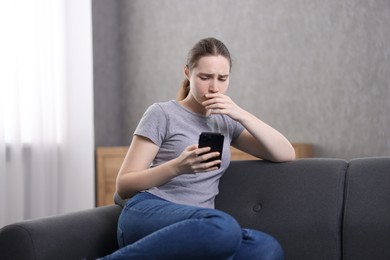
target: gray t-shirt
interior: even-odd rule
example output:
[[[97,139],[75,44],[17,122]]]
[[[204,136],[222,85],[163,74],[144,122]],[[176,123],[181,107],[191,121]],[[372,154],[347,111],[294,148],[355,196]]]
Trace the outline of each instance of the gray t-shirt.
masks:
[[[158,187],[153,187],[147,191],[166,200],[182,204],[193,205],[202,207],[213,208],[215,196],[218,194],[218,186],[220,178],[229,165],[230,161],[230,145],[242,132],[244,128],[240,123],[235,121],[228,116],[217,114],[219,115],[204,116],[193,112],[180,105],[177,101],[172,100],[164,103],[155,103],[147,109],[137,127],[134,134],[148,138],[160,148],[150,167],[154,167],[172,159],[176,158],[189,146],[198,143],[199,136],[201,132],[219,132],[225,135],[221,167],[217,170],[209,172],[183,174]]]

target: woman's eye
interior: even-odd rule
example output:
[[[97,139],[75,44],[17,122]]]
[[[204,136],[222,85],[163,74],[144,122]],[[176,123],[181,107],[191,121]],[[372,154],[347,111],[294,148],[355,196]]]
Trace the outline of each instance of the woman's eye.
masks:
[[[228,79],[225,77],[221,78],[218,79],[221,81],[226,81]]]
[[[210,77],[201,76],[200,79],[203,80],[208,80],[209,78]]]

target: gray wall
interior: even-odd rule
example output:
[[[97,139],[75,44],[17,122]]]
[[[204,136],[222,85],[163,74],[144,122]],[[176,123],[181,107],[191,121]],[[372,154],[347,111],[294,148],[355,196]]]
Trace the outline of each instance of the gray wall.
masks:
[[[237,103],[282,132],[293,142],[313,142],[315,157],[335,157],[349,159],[356,157],[390,155],[390,43],[390,0],[359,1],[355,0],[278,0],[274,1],[262,0],[223,1],[219,0],[147,0],[115,1],[93,0],[96,146],[128,145],[134,130],[145,109],[152,103],[174,99],[183,77],[182,69],[188,49],[200,38],[213,36],[223,40],[232,53],[234,61],[229,94]]]

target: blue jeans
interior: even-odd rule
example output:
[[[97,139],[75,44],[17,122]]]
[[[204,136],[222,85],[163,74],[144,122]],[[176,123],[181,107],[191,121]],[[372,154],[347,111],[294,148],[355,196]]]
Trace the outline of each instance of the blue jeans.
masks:
[[[120,215],[118,223],[118,241],[120,249],[102,259],[170,259],[210,259],[214,260],[221,259],[242,259],[246,260],[257,259],[284,259],[282,248],[274,238],[264,233],[249,229],[242,229],[234,218],[224,212],[217,210],[177,204],[165,200],[146,192],[142,192],[130,199]]]

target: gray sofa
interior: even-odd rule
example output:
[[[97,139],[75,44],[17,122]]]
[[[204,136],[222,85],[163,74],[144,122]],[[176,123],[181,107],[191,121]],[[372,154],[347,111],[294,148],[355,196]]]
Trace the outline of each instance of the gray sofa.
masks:
[[[348,162],[340,159],[303,159],[285,163],[273,163],[265,161],[233,161],[220,183],[220,194],[216,200],[216,207],[236,217],[243,227],[255,228],[271,234],[279,240],[285,251],[286,259],[310,260],[317,259],[344,259],[348,260],[365,259],[390,259],[390,157],[354,159]],[[121,209],[117,204],[74,213],[21,222],[3,227],[0,231],[0,259],[79,259],[106,255],[117,248],[116,237],[116,225]]]

